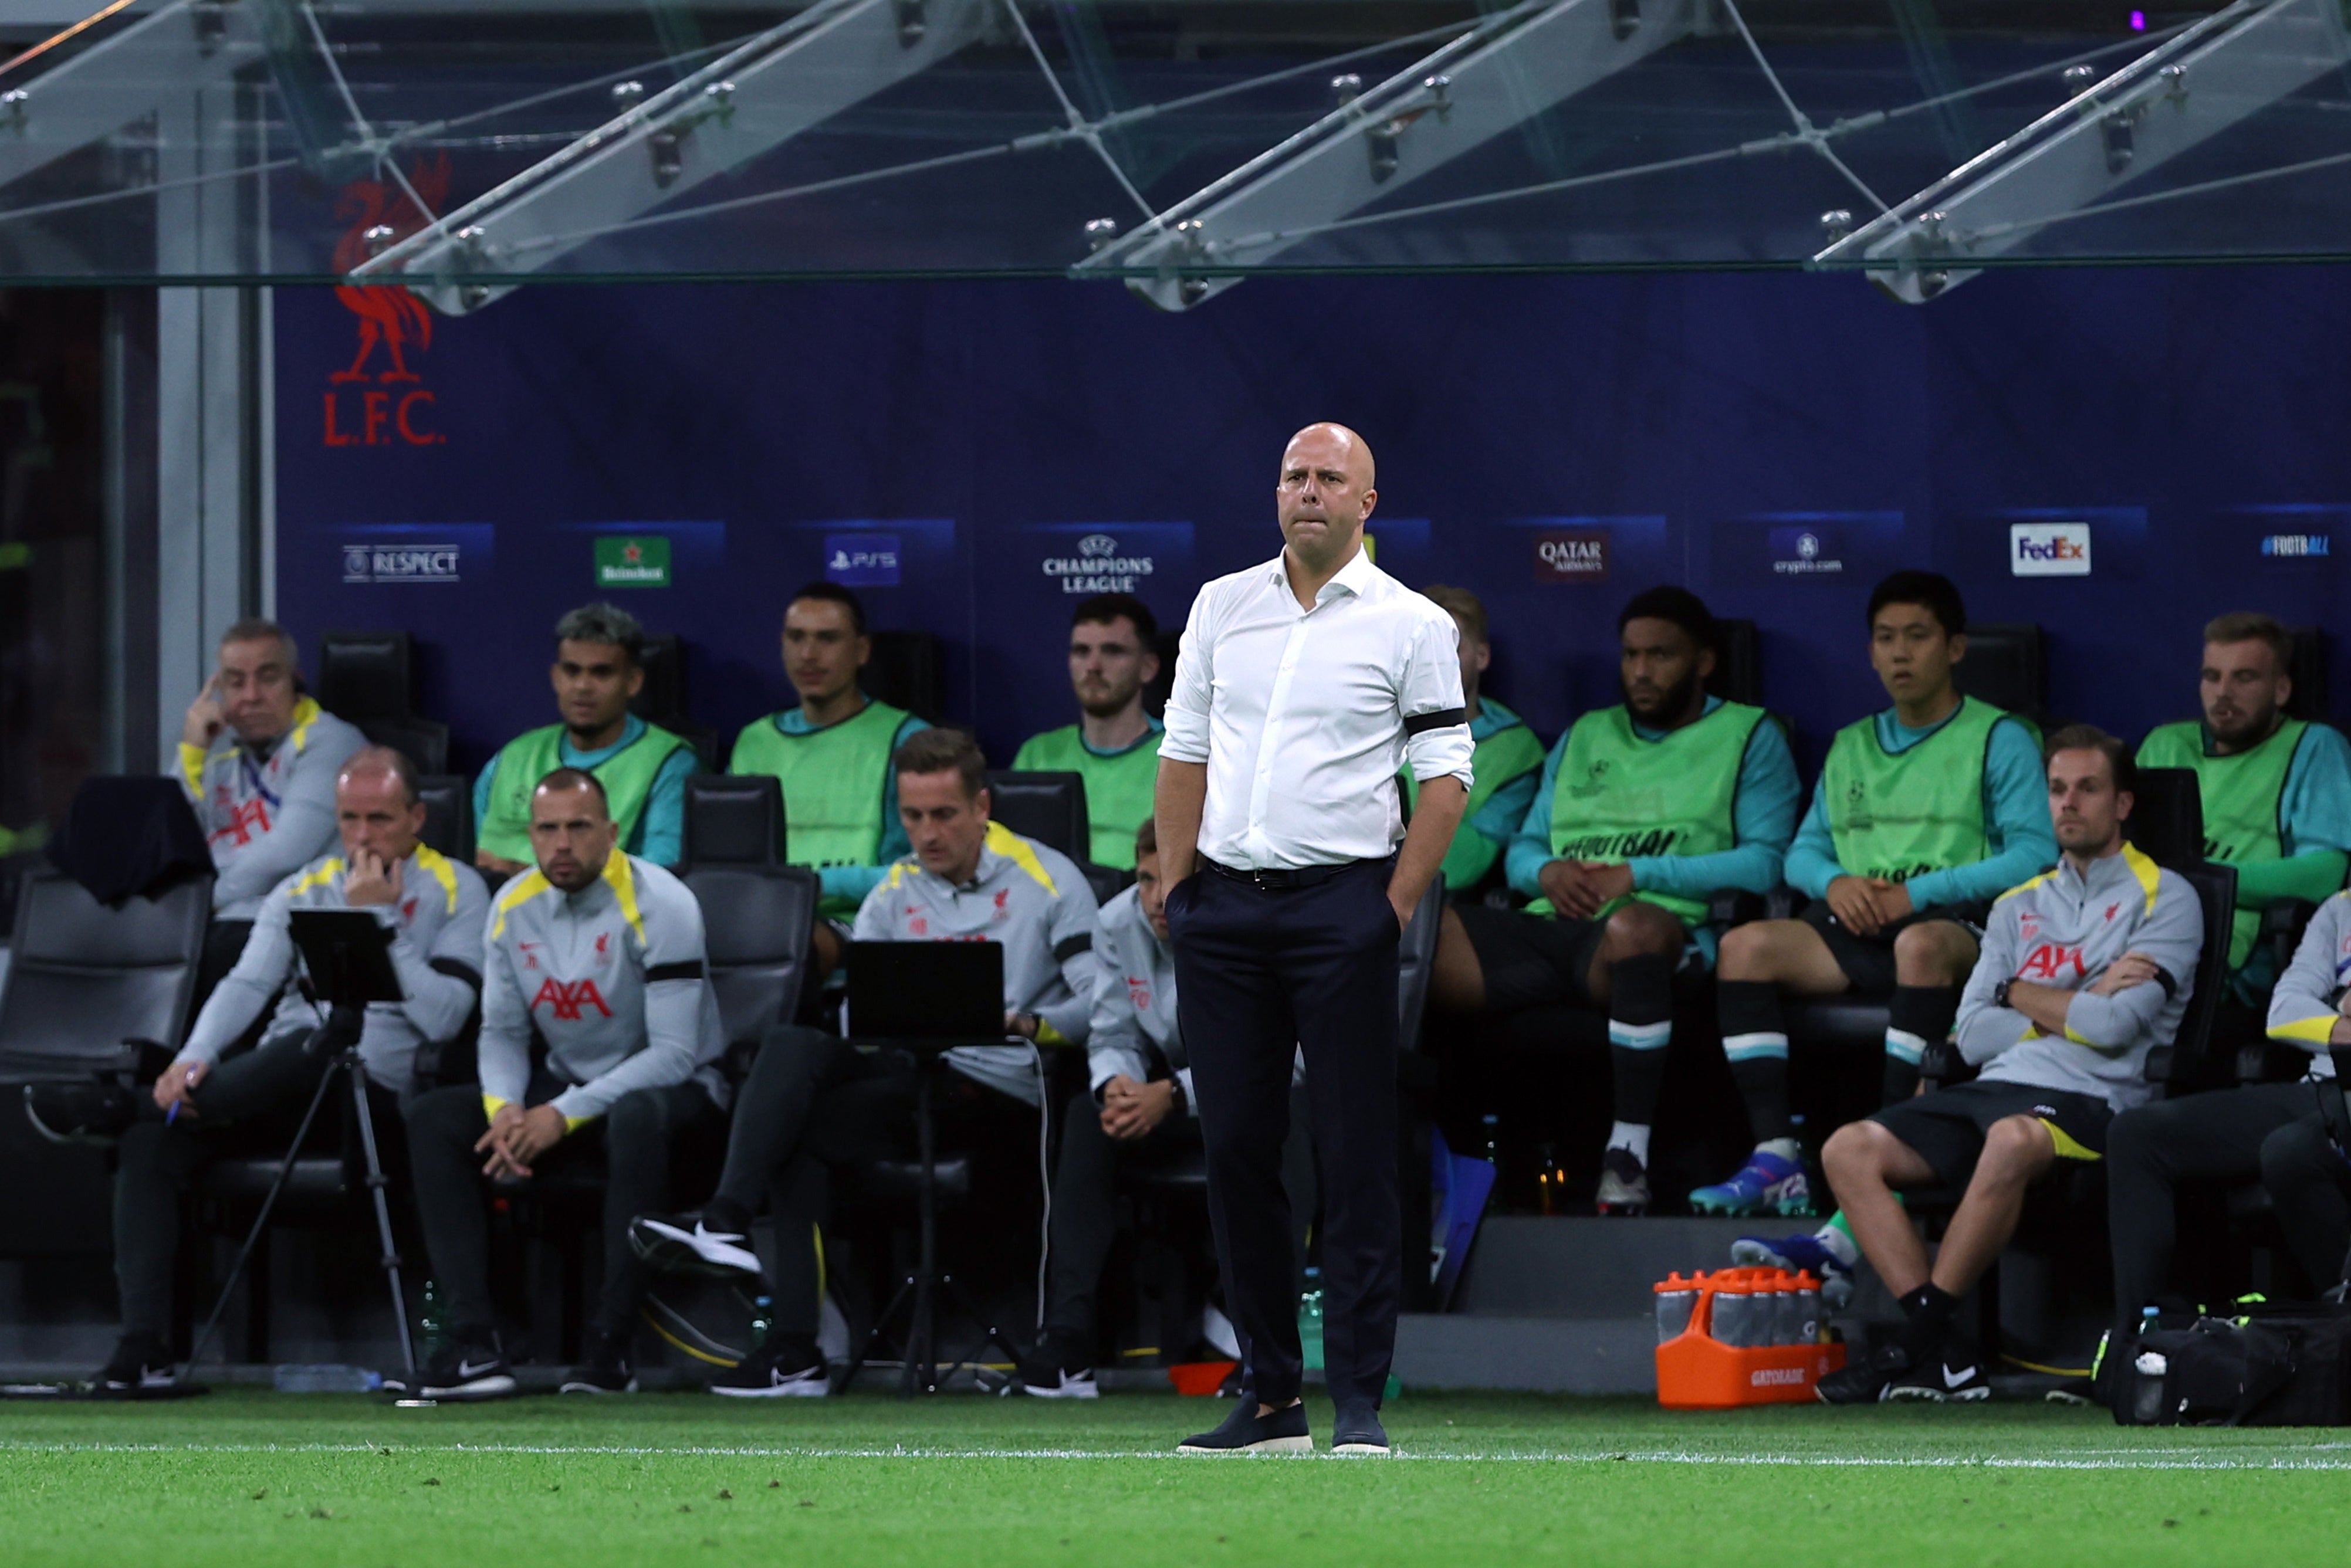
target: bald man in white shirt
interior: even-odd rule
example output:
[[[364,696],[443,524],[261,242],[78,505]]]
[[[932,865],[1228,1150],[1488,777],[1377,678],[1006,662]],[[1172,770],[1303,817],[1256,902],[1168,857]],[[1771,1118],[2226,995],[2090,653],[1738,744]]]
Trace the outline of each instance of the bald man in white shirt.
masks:
[[[1190,1055],[1207,1157],[1209,1209],[1253,1392],[1221,1427],[1180,1445],[1191,1452],[1301,1450],[1313,1447],[1303,1405],[1288,1206],[1280,1171],[1293,1056],[1302,1050],[1314,1140],[1323,1178],[1324,1350],[1337,1451],[1387,1453],[1378,1410],[1393,1353],[1402,1264],[1395,1132],[1398,940],[1445,856],[1468,800],[1472,758],[1454,622],[1444,611],[1377,570],[1363,549],[1363,527],[1377,501],[1373,455],[1363,437],[1341,425],[1319,423],[1292,437],[1280,462],[1276,499],[1285,549],[1272,560],[1206,584],[1192,609],[1166,712],[1155,802],[1183,1036]],[[1405,833],[1397,773],[1408,766],[1418,787],[1418,807]]]

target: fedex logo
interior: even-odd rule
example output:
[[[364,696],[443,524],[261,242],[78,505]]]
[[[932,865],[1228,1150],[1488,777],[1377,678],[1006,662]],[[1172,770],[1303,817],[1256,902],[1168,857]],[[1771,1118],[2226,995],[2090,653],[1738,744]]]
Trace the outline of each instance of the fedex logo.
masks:
[[[2079,946],[2044,943],[2036,947],[2022,963],[2014,977],[2048,983],[2058,982],[2068,967],[2076,978],[2086,977],[2082,949]]]
[[[2011,525],[2010,565],[2013,576],[2088,575],[2092,570],[2090,528],[2086,523],[2064,522],[2056,523],[2019,523]]]
[[[535,1011],[543,1004],[549,1008],[551,1019],[557,1021],[581,1021],[584,1018],[584,1009],[591,1006],[606,1019],[613,1015],[592,978],[569,983],[549,977],[545,980],[531,1002],[529,1010]]]

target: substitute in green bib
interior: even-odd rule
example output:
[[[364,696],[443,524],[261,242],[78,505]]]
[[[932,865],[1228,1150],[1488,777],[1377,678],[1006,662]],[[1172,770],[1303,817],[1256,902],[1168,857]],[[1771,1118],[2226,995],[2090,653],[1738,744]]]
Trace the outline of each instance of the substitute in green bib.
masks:
[[[872,653],[863,606],[853,591],[827,580],[801,587],[786,608],[781,637],[783,664],[801,702],[747,725],[735,742],[728,770],[736,775],[768,775],[778,779],[785,803],[787,860],[817,869],[822,889],[813,957],[820,974],[837,967],[846,925],[892,862],[908,852],[890,758],[905,738],[930,726],[902,709],[871,698],[861,689],[860,677]]]
[[[549,673],[562,722],[527,732],[504,746],[477,778],[473,798],[477,831],[476,863],[484,870],[511,876],[531,868],[530,798],[539,780],[559,767],[592,772],[605,789],[624,852],[664,866],[674,865],[682,858],[684,782],[699,765],[691,742],[629,713],[629,703],[643,685],[642,625],[626,611],[601,601],[572,610],[557,623],[557,656]]]
[[[1601,1214],[1642,1214],[1649,1204],[1649,1144],[1671,1036],[1673,976],[1682,965],[1711,962],[1716,936],[1707,924],[1711,895],[1728,888],[1764,894],[1779,883],[1802,792],[1785,735],[1758,708],[1708,695],[1719,640],[1714,618],[1695,593],[1663,586],[1635,596],[1619,616],[1621,704],[1585,714],[1549,752],[1504,861],[1510,888],[1537,901],[1523,913],[1466,903],[1447,911],[1432,976],[1432,1001],[1448,1010],[1505,1015],[1560,1003],[1606,1010],[1615,1120],[1603,1158],[1596,1204]]]
[[[1132,870],[1136,829],[1153,814],[1158,751],[1164,729],[1143,707],[1142,692],[1158,674],[1156,618],[1138,598],[1129,593],[1103,593],[1081,601],[1074,612],[1068,650],[1070,678],[1081,712],[1081,722],[1031,737],[1019,748],[1013,766],[1016,770],[1071,771],[1083,779],[1090,829],[1089,858],[1097,864]]]
[[[1953,674],[1967,652],[1965,608],[1957,587],[1938,574],[1901,570],[1875,588],[1867,610],[1871,663],[1894,706],[1839,731],[1785,865],[1786,882],[1813,901],[1801,919],[1757,922],[1727,932],[1720,946],[1717,1002],[1726,1053],[1746,1104],[1757,1147],[1730,1180],[1694,1190],[1689,1201],[1699,1212],[1809,1214],[1809,1184],[1790,1119],[1782,994],[1891,996],[1883,1086],[1886,1103],[1911,1097],[1925,1046],[1949,1034],[1963,983],[1978,957],[1980,925],[1991,900],[2050,866],[2057,856],[2037,735],[2028,723],[1959,691]]]
[[[2237,901],[2229,957],[2231,997],[2246,1006],[2262,1005],[2275,980],[2273,955],[2256,942],[2263,911],[2271,903],[2292,897],[2321,904],[2343,886],[2351,845],[2351,745],[2334,728],[2288,717],[2283,709],[2292,694],[2290,633],[2265,613],[2236,613],[2219,617],[2205,628],[2199,693],[2203,717],[2157,727],[2142,742],[2136,759],[2142,768],[2187,768],[2198,774],[2208,858],[2237,868]]]
[[[1489,883],[1535,798],[1545,751],[1538,737],[1513,710],[1480,692],[1482,677],[1492,663],[1487,612],[1479,596],[1466,589],[1439,584],[1425,588],[1422,594],[1451,615],[1458,630],[1463,689],[1468,716],[1476,780],[1466,807],[1464,819],[1439,869],[1449,894],[1458,899],[1480,893]],[[1398,776],[1408,808],[1417,805],[1417,785],[1407,769]]]

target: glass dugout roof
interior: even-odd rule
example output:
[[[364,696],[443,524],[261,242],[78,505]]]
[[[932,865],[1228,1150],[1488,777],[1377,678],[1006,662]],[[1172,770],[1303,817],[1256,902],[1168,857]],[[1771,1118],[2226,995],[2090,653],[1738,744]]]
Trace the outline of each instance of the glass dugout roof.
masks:
[[[0,282],[401,282],[454,313],[531,280],[1023,275],[1121,280],[1157,306],[1184,309],[1255,272],[1813,267],[1861,270],[1902,297],[1923,301],[1988,266],[2351,256],[2351,33],[2344,0],[2258,0],[2160,9],[2077,0],[24,0],[0,8],[16,56],[0,68]]]

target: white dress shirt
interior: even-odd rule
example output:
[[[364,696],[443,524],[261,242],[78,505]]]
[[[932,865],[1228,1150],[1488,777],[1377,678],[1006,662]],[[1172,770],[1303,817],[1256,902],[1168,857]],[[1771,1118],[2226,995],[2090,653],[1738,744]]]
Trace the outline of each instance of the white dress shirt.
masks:
[[[1447,612],[1378,570],[1361,549],[1302,611],[1290,585],[1282,558],[1208,582],[1195,599],[1179,654],[1160,756],[1207,766],[1207,795],[1197,848],[1204,856],[1239,870],[1292,869],[1386,857],[1404,835],[1398,773],[1407,762],[1419,783],[1449,774],[1470,785],[1472,748],[1460,677],[1458,627]]]

